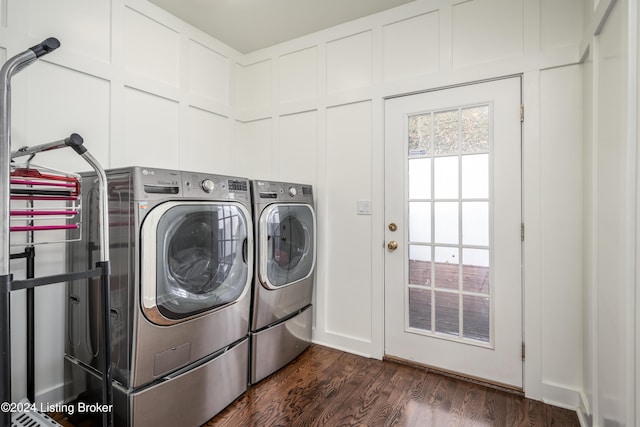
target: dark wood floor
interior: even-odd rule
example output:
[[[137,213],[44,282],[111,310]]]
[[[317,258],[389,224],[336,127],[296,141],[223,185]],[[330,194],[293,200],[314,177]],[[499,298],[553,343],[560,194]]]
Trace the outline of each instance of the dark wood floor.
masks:
[[[425,370],[387,361],[374,360],[316,345],[312,345],[292,363],[255,385],[207,423],[204,427],[269,427],[312,426],[323,427],[356,426],[360,427],[391,426],[441,427],[468,426],[530,427],[541,426],[578,427],[579,423],[575,412],[555,407],[508,392],[485,387]],[[50,414],[64,427],[93,427],[89,419],[79,424],[73,424],[61,414]]]
[[[580,426],[575,412],[551,406],[516,395],[455,379],[432,372],[391,362],[369,359],[317,345],[313,345],[290,364],[253,387],[205,425],[209,427],[264,426],[421,426],[567,426]]]

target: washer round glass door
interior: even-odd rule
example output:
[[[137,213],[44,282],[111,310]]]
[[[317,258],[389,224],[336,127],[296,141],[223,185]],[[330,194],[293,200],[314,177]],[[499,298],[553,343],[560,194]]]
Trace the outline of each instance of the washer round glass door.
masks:
[[[263,211],[260,221],[260,248],[261,260],[260,279],[264,286],[271,289],[275,289],[292,284],[308,277],[312,274],[315,264],[315,217],[313,209],[310,205],[302,204],[275,204],[269,206]]]
[[[252,241],[250,233],[249,213],[243,205],[232,203],[200,202],[168,202],[155,207],[145,218],[141,232],[141,268],[142,304],[146,317],[154,323],[165,325],[183,321],[235,302],[245,294],[250,284],[249,267],[252,263]]]

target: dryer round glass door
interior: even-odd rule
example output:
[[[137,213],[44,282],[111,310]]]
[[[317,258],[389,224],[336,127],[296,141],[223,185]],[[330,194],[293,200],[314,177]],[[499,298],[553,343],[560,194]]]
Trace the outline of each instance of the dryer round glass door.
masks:
[[[242,205],[230,203],[186,202],[168,202],[154,208],[146,217],[142,227],[141,279],[143,308],[148,319],[159,324],[169,324],[188,319],[237,301],[247,290],[250,284],[249,267],[251,263],[252,244],[248,219],[250,214]]]
[[[261,267],[260,276],[264,285],[273,289],[289,285],[308,277],[312,274],[315,263],[315,215],[311,206],[303,204],[275,204],[267,207],[261,216],[260,227],[261,234],[260,241]]]

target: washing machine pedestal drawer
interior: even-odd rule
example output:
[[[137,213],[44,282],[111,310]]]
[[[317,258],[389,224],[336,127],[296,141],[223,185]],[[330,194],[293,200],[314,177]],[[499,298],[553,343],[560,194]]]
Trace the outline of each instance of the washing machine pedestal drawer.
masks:
[[[205,423],[232,402],[247,389],[247,374],[246,365],[248,358],[248,339],[228,351],[196,368],[187,371],[158,385],[133,394],[129,395],[131,425],[136,427],[179,426],[199,426]]]
[[[312,326],[312,306],[309,305],[295,316],[260,331],[251,334],[251,385],[256,383],[289,363],[305,350],[311,344]]]

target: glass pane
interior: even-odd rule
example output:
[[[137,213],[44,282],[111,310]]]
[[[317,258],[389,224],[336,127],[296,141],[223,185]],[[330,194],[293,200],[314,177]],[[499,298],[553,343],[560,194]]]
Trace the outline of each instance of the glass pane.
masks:
[[[458,198],[458,156],[448,156],[446,157],[438,157],[434,159],[434,194],[435,198],[444,199],[454,199]]]
[[[485,152],[489,150],[489,105],[461,109],[462,134],[462,153],[468,153]]]
[[[462,249],[463,275],[463,287],[464,291],[478,293],[489,294],[490,288],[489,250],[464,248]]]
[[[462,156],[462,198],[489,198],[489,154],[481,154],[479,155],[470,155]]]
[[[180,319],[213,307],[221,306],[234,301],[241,295],[246,285],[248,269],[243,260],[242,250],[244,241],[247,237],[247,221],[242,212],[236,206],[211,204],[195,207],[187,205],[172,207],[163,214],[158,223],[156,232],[158,241],[156,249],[157,265],[157,276],[156,287],[158,308],[163,315],[171,319]]]
[[[440,288],[455,289],[459,288],[459,248],[441,247],[435,247],[435,286]]]
[[[260,249],[267,254],[267,278],[272,286],[283,286],[306,277],[311,273],[313,265],[314,248],[313,237],[313,231],[314,225],[312,212],[310,207],[305,205],[273,206],[267,217],[267,241],[260,243],[264,246]]]
[[[420,288],[409,288],[409,327],[430,331],[431,331],[431,290]]]
[[[409,240],[412,242],[431,243],[431,202],[409,202]]]
[[[435,295],[435,328],[436,332],[444,333],[459,336],[459,295],[455,293],[436,292]]]
[[[462,224],[463,244],[468,245],[489,246],[489,202],[462,202]]]
[[[431,120],[431,113],[409,116],[408,121],[408,135],[409,157],[422,156],[431,155],[431,135],[432,131]]]
[[[490,155],[490,104],[414,115],[408,118],[408,188],[409,286],[408,291],[409,327],[436,332],[466,339],[489,342],[491,277],[490,262],[490,186],[491,182]]]
[[[422,158],[420,159],[409,159],[409,199],[431,199],[431,158]]]
[[[458,154],[459,150],[459,135],[458,110],[438,112],[434,114],[434,150],[436,155],[451,154]]]
[[[458,202],[438,202],[434,204],[435,206],[435,239],[436,243],[458,244],[459,240],[458,215]]]
[[[431,286],[431,246],[409,245],[409,284],[428,286]]]
[[[474,339],[488,343],[490,340],[490,304],[489,297],[479,296],[473,296],[463,295],[463,337]]]

